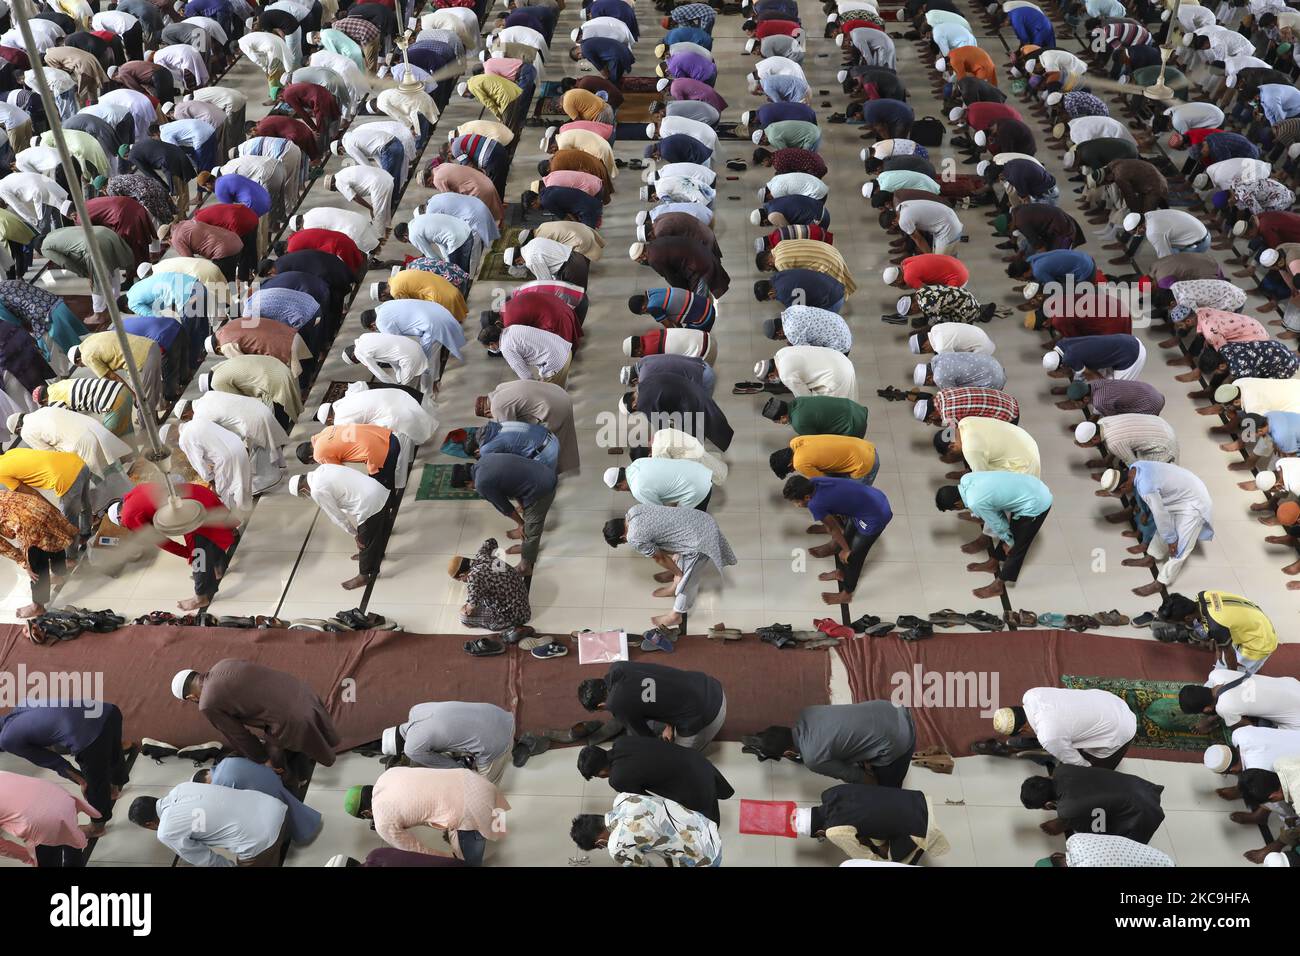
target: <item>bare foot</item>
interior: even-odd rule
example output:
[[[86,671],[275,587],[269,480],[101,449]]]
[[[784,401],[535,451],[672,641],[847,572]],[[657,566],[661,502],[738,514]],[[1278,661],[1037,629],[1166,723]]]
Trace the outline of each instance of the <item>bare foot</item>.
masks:
[[[1139,596],[1150,596],[1159,592],[1161,588],[1161,584],[1157,581],[1153,581],[1148,584],[1137,588],[1132,589],[1133,593]]]
[[[981,535],[975,539],[961,546],[961,551],[966,554],[975,554],[987,549],[991,541],[989,537],[985,535]]]
[[[1241,798],[1241,792],[1238,786],[1221,787],[1215,790],[1216,795],[1225,800],[1234,801]]]
[[[45,613],[45,609],[43,605],[33,603],[19,609],[14,614],[21,619],[26,619],[35,617]]]
[[[513,527],[507,533],[507,538],[514,540],[521,540],[523,537],[523,530],[518,527]]]
[[[196,611],[207,607],[210,603],[210,599],[199,597],[197,596],[177,602],[178,608],[187,611]]]
[[[652,596],[661,598],[674,596],[676,592],[674,587],[666,585],[656,589],[652,592]]]
[[[1155,566],[1155,559],[1147,555],[1146,557],[1126,559],[1122,560],[1122,565],[1128,567],[1150,568]]]
[[[998,570],[999,563],[996,559],[991,558],[983,562],[979,562],[969,563],[965,568],[970,572],[979,572],[994,573]]]
[[[510,555],[517,555],[522,554],[522,545],[513,545],[506,549],[506,553]]]
[[[984,598],[990,598],[1005,594],[1005,587],[1002,581],[996,579],[994,582],[981,588],[973,589],[972,593],[977,597]]]
[[[852,599],[852,592],[822,592],[822,598],[823,602],[828,605],[847,605]]]
[[[827,534],[826,526],[820,523],[816,523],[811,525],[806,529],[806,533],[811,534]]]
[[[341,583],[341,587],[346,590],[353,590],[365,587],[371,580],[369,575],[359,574]]]
[[[652,623],[659,627],[675,627],[681,623],[681,616],[678,612],[673,612],[668,614],[656,616],[651,619]]]
[[[809,549],[809,554],[814,557],[822,558],[837,552],[839,548],[832,542]]]
[[[531,577],[533,573],[533,565],[529,562],[522,561],[516,566],[516,570],[522,577]]]
[[[106,825],[102,823],[93,822],[79,825],[79,829],[89,838],[96,838],[102,836],[106,830]]]
[[[842,581],[844,577],[843,573],[837,569],[832,571],[824,572],[818,576],[818,581]]]
[[[653,575],[653,580],[661,584],[667,583],[673,580],[675,576],[671,571],[663,571]]]

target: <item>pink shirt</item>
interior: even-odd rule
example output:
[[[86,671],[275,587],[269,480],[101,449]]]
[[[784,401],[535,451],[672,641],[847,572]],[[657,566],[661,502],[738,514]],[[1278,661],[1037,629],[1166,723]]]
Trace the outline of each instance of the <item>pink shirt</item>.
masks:
[[[614,127],[610,125],[591,121],[578,120],[567,123],[560,127],[559,132],[582,129],[593,133],[606,141],[610,140],[614,132]]]
[[[496,57],[487,59],[484,63],[484,69],[486,73],[497,75],[512,80],[516,79],[523,64],[522,60],[513,58]]]
[[[101,815],[78,794],[73,794],[55,783],[10,772],[0,772],[0,828],[24,841],[27,846],[0,839],[0,856],[35,863],[35,847],[39,845],[52,846],[69,846],[80,850],[87,845],[86,835],[78,828],[78,811],[95,820]]]
[[[1271,337],[1263,325],[1249,316],[1210,308],[1197,308],[1197,331],[1203,336],[1207,344],[1216,350],[1221,349],[1225,343],[1236,342],[1268,341]]]
[[[488,840],[497,840],[505,835],[505,812],[511,808],[500,792],[486,777],[467,769],[440,769],[405,767],[394,767],[384,772],[375,783],[372,795],[373,818],[377,834],[393,847],[414,852],[433,854],[433,850],[409,831],[414,827],[427,826],[444,831],[475,830]]]
[[[542,181],[547,187],[565,187],[576,188],[593,197],[600,197],[603,193],[603,184],[601,179],[590,174],[575,170],[558,170],[548,174]]]

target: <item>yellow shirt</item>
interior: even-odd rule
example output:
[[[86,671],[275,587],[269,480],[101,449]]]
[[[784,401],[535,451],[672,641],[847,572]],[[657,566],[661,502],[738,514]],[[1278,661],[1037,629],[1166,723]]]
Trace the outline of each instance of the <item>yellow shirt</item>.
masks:
[[[45,451],[27,448],[19,448],[0,454],[0,482],[12,489],[23,483],[32,488],[51,491],[59,497],[65,494],[86,466],[82,459],[73,453],[56,451]]]
[[[481,135],[494,140],[504,146],[508,146],[516,138],[510,128],[501,123],[485,119],[470,121],[460,124],[456,129],[456,135]]]
[[[575,129],[562,129],[556,137],[557,149],[576,149],[598,158],[612,180],[617,176],[614,154],[609,143],[591,130],[579,128]]]
[[[972,471],[1005,471],[1041,477],[1041,462],[1037,444],[1027,431],[1018,426],[996,419],[968,416],[957,423],[962,454]]]
[[[800,268],[813,270],[833,277],[845,287],[846,297],[857,291],[852,276],[841,254],[834,246],[818,240],[800,239],[789,239],[781,242],[771,251],[776,271]]]
[[[808,477],[845,476],[857,479],[865,477],[874,469],[876,461],[876,450],[872,443],[860,438],[836,435],[810,435],[796,437],[790,441],[789,446],[794,452],[793,466],[796,472]]]
[[[153,273],[179,273],[190,276],[209,286],[223,286],[226,281],[222,272],[213,262],[198,257],[176,256],[160,260],[153,266]]]
[[[107,331],[90,335],[81,342],[79,351],[81,362],[97,376],[103,378],[111,373],[125,369],[126,363],[115,332]],[[143,370],[152,349],[157,347],[153,340],[142,336],[127,334],[127,339],[138,369]]]
[[[472,77],[468,82],[468,87],[473,96],[498,117],[502,117],[518,97],[522,95],[522,91],[518,85],[500,75],[483,73]]]
[[[1273,624],[1260,608],[1248,599],[1232,593],[1220,591],[1204,591],[1200,596],[1202,607],[1212,623],[1229,630],[1231,643],[1240,650],[1241,655],[1250,660],[1258,660],[1268,657],[1277,648],[1278,640]]]
[[[445,279],[433,273],[420,270],[405,270],[390,278],[388,285],[388,290],[393,299],[408,298],[434,302],[441,305],[454,315],[458,321],[463,321],[467,316],[467,308],[463,297],[455,287]]]

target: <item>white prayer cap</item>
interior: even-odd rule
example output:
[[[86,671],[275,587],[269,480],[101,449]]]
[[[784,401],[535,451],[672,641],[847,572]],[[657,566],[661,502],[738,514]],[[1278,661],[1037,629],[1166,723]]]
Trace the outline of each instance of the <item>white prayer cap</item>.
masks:
[[[1027,301],[1035,297],[1039,292],[1041,288],[1040,284],[1036,282],[1029,282],[1024,287],[1022,291],[1023,298]]]
[[[836,23],[838,19],[838,13],[830,13],[832,14],[827,14],[825,23],[829,24]]]
[[[636,225],[644,225],[647,221],[649,217],[649,212],[646,210],[641,210],[636,214],[635,221]]]
[[[603,474],[603,481],[606,486],[611,489],[615,488],[617,483],[620,469],[616,467],[612,467],[605,470]]]
[[[868,149],[865,147],[859,150],[859,159],[864,162],[868,159]]]
[[[910,336],[908,341],[909,351],[913,354],[921,354],[921,335],[918,333]]]
[[[755,237],[754,246],[756,254],[761,253],[767,250],[767,240],[763,237]]]
[[[835,38],[835,42],[836,46],[842,48],[844,45],[845,39],[845,35],[842,33],[838,33]]]
[[[106,70],[106,74],[110,79],[114,77],[118,69],[117,65],[112,65]]]
[[[19,420],[22,416],[22,412],[15,412],[7,417],[5,424],[6,429],[10,432],[11,435],[17,436]]]
[[[664,43],[659,43],[654,48],[654,53],[657,58],[662,58],[668,53],[668,45]]]
[[[762,210],[756,209],[751,212],[749,219],[752,225],[755,226],[760,226],[762,223]]]
[[[204,346],[209,355],[217,355],[219,351],[215,336],[208,336],[205,340]]]
[[[642,242],[635,242],[629,247],[628,254],[630,259],[635,260],[639,259],[644,252],[645,248],[645,244]]]
[[[60,204],[59,208],[61,213],[65,216],[71,216],[74,206],[73,200],[69,199]]]
[[[1208,175],[1204,173],[1200,173],[1195,176],[1193,180],[1193,186],[1197,189],[1204,189],[1209,185],[1210,181]]]
[[[896,302],[896,313],[899,315],[906,315],[910,313],[912,302],[912,296],[906,295],[899,298]]]
[[[191,400],[183,399],[177,402],[173,409],[174,415],[179,419],[181,419],[192,404]]]
[[[631,357],[633,353],[633,346],[637,336],[629,336],[624,339],[622,346],[622,351],[625,356]]]
[[[1124,218],[1121,225],[1124,232],[1134,232],[1141,224],[1143,218],[1141,214],[1134,212],[1130,212]]]
[[[1255,482],[1256,486],[1259,491],[1266,492],[1270,490],[1276,485],[1277,477],[1275,473],[1271,471],[1261,471],[1256,475]]]
[[[980,147],[983,147],[987,145],[987,134],[984,130],[976,131],[972,139],[975,144]]]
[[[914,417],[919,421],[924,421],[928,413],[930,403],[928,399],[920,399],[914,404],[913,409]]]
[[[648,167],[643,172],[641,176],[641,182],[648,184],[652,184],[657,176],[655,176],[656,170],[652,167]]]
[[[847,70],[841,70],[837,72],[837,82],[843,84],[847,79],[849,74]]]
[[[1009,70],[1011,75],[1014,77],[1021,77],[1022,73],[1019,68],[1012,66]]]
[[[1063,94],[1058,91],[1057,92],[1053,92],[1048,95],[1046,101],[1046,105],[1050,107],[1055,106],[1061,102],[1063,98]]]
[[[169,444],[179,437],[178,435],[179,427],[177,424],[168,422],[159,428],[159,440],[164,444]]]
[[[667,78],[660,78],[656,84],[656,90],[661,92],[669,88],[671,84],[671,80]]]
[[[462,80],[456,84],[456,93],[462,97],[466,97],[469,93],[469,89],[467,81]],[[452,137],[454,139],[454,133]]]
[[[1222,743],[1212,745],[1203,752],[1203,763],[1206,768],[1215,773],[1222,774],[1226,773],[1233,761],[1233,755],[1230,747]]]
[[[922,364],[917,364],[914,368],[913,377],[913,381],[916,386],[922,386],[925,384],[929,367],[927,362]]]
[[[503,254],[503,261],[507,267],[512,267],[515,263],[518,253],[518,249],[515,247],[508,247]]]
[[[532,234],[532,230],[524,229],[518,233],[517,240],[521,247],[527,243]]]
[[[992,720],[994,732],[1000,735],[1009,735],[1015,732],[1016,728],[1016,716],[1013,708],[1006,707],[998,709],[993,716]]]
[[[656,129],[654,123],[648,123],[646,126],[646,136],[650,139],[654,139],[656,135]]]
[[[882,281],[887,285],[891,285],[899,279],[901,275],[901,268],[894,266],[890,266],[885,269],[882,274]]]
[[[203,373],[198,376],[198,385],[200,394],[204,394],[211,390],[212,382],[212,373]]]
[[[1063,157],[1063,166],[1068,169],[1073,168],[1076,161],[1076,151],[1073,149],[1068,150]]]
[[[1277,249],[1268,248],[1262,251],[1259,256],[1259,263],[1266,268],[1271,268],[1278,262],[1280,255]]]
[[[381,740],[381,752],[386,756],[398,756],[397,746],[398,728],[394,726],[383,729]]]
[[[1025,71],[1028,73],[1032,73],[1036,69],[1037,63],[1037,58],[1031,58],[1025,62]]]
[[[138,279],[143,279],[149,275],[153,270],[152,264],[148,262],[141,262],[135,271]]]
[[[986,171],[989,167],[991,163],[989,160],[981,160],[976,166],[976,174],[981,176],[985,175]]]
[[[746,41],[745,47],[746,53],[752,53],[756,47],[758,42],[757,38],[751,38]]]
[[[636,235],[638,243],[643,243],[647,242],[646,225],[638,225],[636,228]]]
[[[1243,219],[1234,223],[1231,232],[1234,237],[1240,237],[1244,235],[1248,226],[1248,221]]]
[[[1288,146],[1287,152],[1288,158],[1293,159],[1300,158],[1300,143],[1294,143]]]
[[[1229,88],[1235,88],[1237,81],[1237,74],[1233,74],[1225,78],[1225,85]]]
[[[1104,471],[1100,477],[1099,482],[1101,489],[1107,492],[1112,492],[1119,486],[1121,479],[1121,471],[1112,468]]]
[[[330,151],[337,156],[343,156],[344,152],[343,145],[340,139],[331,142],[330,147]],[[232,149],[232,158],[234,158],[234,154],[238,151]]]
[[[1062,355],[1058,349],[1054,348],[1044,354],[1042,361],[1043,368],[1049,372],[1054,371],[1060,367]]]
[[[938,57],[934,62],[934,70],[941,72],[945,71],[947,65],[945,59],[942,57]],[[952,121],[956,122],[956,118]]]
[[[570,36],[573,43],[578,43],[580,39],[581,33],[581,27],[572,29]]]
[[[769,373],[775,369],[775,364],[773,360],[769,359],[757,361],[753,368],[753,373],[756,378],[765,379]]]
[[[793,821],[796,834],[803,836],[812,836],[812,808],[796,808],[793,813]]]
[[[1075,429],[1074,434],[1075,441],[1080,444],[1085,444],[1090,441],[1097,435],[1098,427],[1096,423],[1091,421],[1085,421],[1078,424]]]
[[[626,365],[621,367],[619,374],[619,380],[621,384],[626,385],[632,384],[631,383],[634,366]]]
[[[80,352],[80,345],[74,345],[67,350],[67,357],[70,364],[75,365],[77,364]]]
[[[1196,34],[1191,33],[1183,34],[1182,41],[1182,46],[1190,46],[1195,35]]]
[[[303,482],[306,481],[307,475],[305,474],[291,476],[288,486],[289,493],[294,496],[298,495],[302,487]]]
[[[370,296],[373,301],[379,301],[381,294],[381,287],[385,284],[380,282],[372,282],[370,285]]]
[[[185,700],[185,687],[190,677],[198,672],[192,669],[184,669],[177,672],[173,677],[171,681],[171,691],[174,697],[179,700]],[[120,503],[118,506],[120,515]]]
[[[349,858],[346,854],[335,854],[328,859],[325,865],[328,868],[343,868],[347,867]]]
[[[753,111],[744,111],[741,116],[741,125],[748,127],[751,116],[753,115]]]
[[[756,145],[760,144],[763,136],[763,132],[760,128],[759,130],[754,130],[751,135],[751,141]]]
[[[326,402],[320,406],[315,416],[318,422],[322,424],[327,424],[332,410],[332,403]]]
[[[1285,853],[1279,852],[1270,852],[1265,857],[1262,865],[1266,867],[1288,867],[1291,865],[1289,859]]]
[[[109,521],[116,525],[121,526],[122,501],[118,500],[113,502],[107,510],[106,515]]]
[[[875,189],[875,185],[874,181],[864,182],[861,190],[863,198],[870,198]]]
[[[964,115],[965,111],[963,107],[953,107],[948,114],[949,122],[956,123],[960,121]]]

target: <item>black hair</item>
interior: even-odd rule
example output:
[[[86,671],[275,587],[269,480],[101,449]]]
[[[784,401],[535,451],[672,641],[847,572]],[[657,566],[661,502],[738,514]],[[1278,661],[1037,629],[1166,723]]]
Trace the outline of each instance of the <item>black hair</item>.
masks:
[[[769,465],[771,469],[778,478],[783,479],[790,474],[793,469],[793,462],[794,454],[793,450],[787,447],[773,452],[769,457]]]
[[[953,443],[953,430],[949,428],[942,428],[935,432],[933,438],[933,445],[937,453],[942,456],[949,454],[951,452]]]
[[[598,709],[599,705],[606,702],[608,695],[608,687],[606,681],[601,678],[589,678],[582,681],[579,685],[577,693],[579,701],[585,710],[592,712]]]
[[[571,824],[570,837],[578,848],[584,851],[591,851],[597,848],[597,842],[604,832],[606,828],[604,816],[599,814],[580,814],[573,818]]]
[[[1180,710],[1185,714],[1201,714],[1214,704],[1214,697],[1211,688],[1196,684],[1189,684],[1182,687],[1179,692],[1178,699]]]
[[[1023,806],[1028,809],[1044,809],[1047,803],[1054,800],[1056,795],[1054,785],[1049,777],[1041,776],[1034,776],[1026,779],[1022,784],[1020,795],[1020,799]]]
[[[1217,350],[1206,344],[1197,360],[1197,364],[1200,371],[1204,373],[1211,373],[1215,371],[1221,363],[1221,357]]]
[[[314,449],[312,443],[309,441],[300,443],[296,449],[296,456],[301,463],[306,464],[311,463],[314,459]]]
[[[780,760],[790,753],[797,753],[792,727],[773,725],[765,729],[750,740],[758,751],[760,761],[768,759]]]
[[[1268,420],[1266,416],[1258,413],[1248,413],[1241,416],[1239,420],[1241,425],[1241,430],[1244,435],[1246,428],[1246,423],[1249,422],[1255,433],[1257,435],[1268,427]]]
[[[1238,777],[1238,784],[1242,794],[1247,800],[1260,804],[1269,803],[1272,794],[1282,789],[1279,775],[1273,771],[1261,769],[1246,769]]]
[[[955,510],[960,502],[960,491],[957,485],[947,485],[938,489],[935,496],[935,503],[938,510],[944,512]]]
[[[539,201],[539,193],[529,190],[525,190],[521,196],[521,204],[525,207],[529,207],[535,202]]]
[[[772,150],[760,147],[753,150],[752,160],[754,164],[758,165],[771,160],[772,154]]]
[[[650,449],[642,445],[629,446],[628,452],[629,457],[633,462],[650,456]]]
[[[359,317],[361,324],[364,328],[371,329],[375,328],[377,321],[377,310],[372,309],[368,309],[361,312]]]
[[[755,254],[755,267],[759,272],[771,271],[771,254],[766,250]]]
[[[1024,260],[1015,260],[1008,266],[1006,271],[1008,276],[1012,278],[1020,278],[1030,273],[1033,269],[1028,262]]]
[[[794,475],[788,478],[782,490],[783,497],[789,501],[800,501],[812,495],[814,490],[811,480],[802,475]]]
[[[477,340],[482,344],[486,345],[490,345],[498,343],[501,337],[503,330],[502,326],[495,324],[490,324],[481,328],[477,336]]]
[[[141,796],[133,799],[128,812],[128,819],[137,825],[144,826],[157,823],[159,819],[157,808],[157,798],[152,796]]]
[[[1028,721],[1027,714],[1023,707],[1018,705],[1010,708],[1013,713],[1013,727],[1012,734],[1017,734],[1027,725]]]
[[[616,518],[610,520],[605,523],[602,529],[602,534],[605,541],[610,547],[617,547],[621,544],[626,533],[626,518]]]
[[[753,288],[755,299],[760,302],[768,300],[771,296],[773,289],[772,283],[768,280],[759,280],[754,283]]]
[[[635,314],[643,314],[647,306],[648,298],[645,294],[636,294],[628,298],[628,307],[629,311]]]
[[[210,772],[208,768],[201,768],[195,772],[191,779],[192,784],[193,783],[205,784],[210,782],[207,776]]]
[[[1102,26],[1102,20],[1098,17],[1090,17],[1084,20],[1084,28],[1089,31],[1098,28]]]
[[[610,762],[609,754],[599,746],[588,745],[583,747],[578,756],[577,765],[578,770],[585,780],[590,780],[608,767]]]

